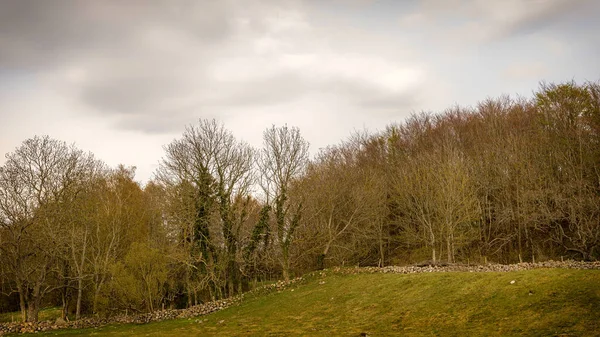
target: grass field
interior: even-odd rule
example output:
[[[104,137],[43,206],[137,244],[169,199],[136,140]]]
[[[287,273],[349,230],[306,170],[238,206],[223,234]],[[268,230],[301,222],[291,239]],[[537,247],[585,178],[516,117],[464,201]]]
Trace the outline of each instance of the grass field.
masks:
[[[600,270],[539,269],[527,271],[504,273],[434,273],[403,275],[393,274],[373,274],[343,275],[331,273],[324,275],[317,274],[306,282],[280,292],[247,299],[241,304],[213,314],[196,318],[139,325],[114,325],[95,329],[54,331],[45,335],[160,336],[241,336],[334,335],[357,336],[363,335],[376,336],[400,335],[407,336],[557,336],[600,336]]]
[[[61,316],[61,308],[57,307],[52,307],[50,308],[45,308],[40,310],[39,315],[39,321],[50,320],[54,320]],[[10,313],[0,313],[0,323],[9,322],[16,322],[20,321],[21,317],[21,312],[12,312]]]

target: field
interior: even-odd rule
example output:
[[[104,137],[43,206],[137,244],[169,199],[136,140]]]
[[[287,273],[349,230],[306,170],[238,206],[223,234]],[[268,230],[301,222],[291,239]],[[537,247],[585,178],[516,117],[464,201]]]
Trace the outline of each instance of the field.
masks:
[[[296,285],[283,291],[246,299],[241,304],[206,316],[139,325],[113,325],[94,329],[53,331],[42,335],[165,336],[213,335],[230,336],[261,336],[312,335],[381,336],[386,335],[423,336],[505,336],[509,335],[530,336],[587,336],[600,335],[600,270],[537,269],[525,271],[502,273],[428,273],[407,275],[393,274],[367,274],[345,275],[329,272],[313,274],[305,283]]]
[[[39,321],[48,320],[54,320],[61,316],[61,308],[57,307],[50,307],[52,308],[47,308],[40,310],[39,315]],[[12,312],[8,313],[0,313],[0,323],[9,322],[13,322],[20,321],[21,317],[19,312]]]

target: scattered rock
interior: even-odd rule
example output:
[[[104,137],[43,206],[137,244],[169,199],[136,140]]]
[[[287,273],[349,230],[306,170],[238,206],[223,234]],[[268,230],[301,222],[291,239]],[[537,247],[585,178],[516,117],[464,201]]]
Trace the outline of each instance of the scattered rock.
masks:
[[[510,284],[515,284],[515,282],[517,281],[514,280],[510,281]]]

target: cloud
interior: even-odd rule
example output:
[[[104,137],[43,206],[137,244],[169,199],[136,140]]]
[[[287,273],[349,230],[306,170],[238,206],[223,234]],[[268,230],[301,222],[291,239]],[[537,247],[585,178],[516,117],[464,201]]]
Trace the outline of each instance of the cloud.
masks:
[[[437,36],[439,40],[448,43],[481,43],[498,41],[526,34],[534,33],[553,26],[569,18],[573,15],[584,16],[589,14],[590,9],[598,11],[598,3],[592,0],[512,0],[500,1],[478,0],[451,0],[447,1],[431,0],[422,0],[413,11],[400,17],[400,24],[404,27],[422,27]]]
[[[97,1],[86,1],[60,0],[50,2],[37,0],[8,0],[0,2],[0,38],[3,48],[0,64],[25,67],[40,66],[68,60],[82,52],[104,52],[111,49],[135,48],[146,33],[157,27],[167,30],[171,29],[188,36],[198,42],[218,42],[230,34],[232,22],[228,18],[228,1],[202,2],[191,1],[141,0],[119,1],[115,0]]]
[[[43,83],[65,96],[75,97],[97,114],[113,116],[115,127],[151,133],[173,132],[181,123],[201,117],[227,115],[234,108],[261,107],[291,105],[300,100],[344,100],[374,111],[385,111],[395,107],[409,107],[415,104],[414,88],[422,85],[425,72],[421,65],[411,60],[388,60],[384,50],[356,51],[353,43],[343,44],[355,39],[339,28],[318,25],[308,18],[311,3],[300,1],[249,1],[242,7],[235,1],[201,2],[181,0],[177,1],[110,1],[94,2],[60,1],[53,3],[26,0],[3,2],[0,28],[2,41],[12,53],[4,56],[0,63],[13,68],[34,69],[42,73]],[[44,57],[50,45],[55,49],[48,58]]]

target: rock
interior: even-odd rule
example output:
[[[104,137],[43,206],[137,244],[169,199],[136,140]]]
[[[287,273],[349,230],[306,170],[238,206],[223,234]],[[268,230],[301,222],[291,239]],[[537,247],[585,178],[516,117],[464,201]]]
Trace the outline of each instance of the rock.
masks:
[[[66,324],[67,323],[62,317],[58,317],[55,322],[55,325],[58,326],[62,326]]]

